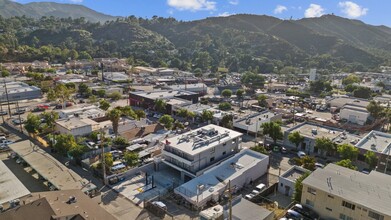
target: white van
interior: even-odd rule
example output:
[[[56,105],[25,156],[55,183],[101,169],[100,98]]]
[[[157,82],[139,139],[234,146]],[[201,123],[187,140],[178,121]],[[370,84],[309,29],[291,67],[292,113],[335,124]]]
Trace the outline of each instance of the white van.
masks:
[[[256,189],[260,191],[258,192],[262,192],[265,188],[266,190],[266,185],[262,183],[258,185],[257,184]]]

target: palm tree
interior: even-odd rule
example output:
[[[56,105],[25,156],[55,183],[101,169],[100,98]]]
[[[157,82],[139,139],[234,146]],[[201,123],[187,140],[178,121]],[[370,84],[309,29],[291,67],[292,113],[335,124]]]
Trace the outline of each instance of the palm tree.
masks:
[[[122,111],[116,108],[113,109],[107,112],[106,116],[109,118],[112,123],[114,134],[117,135],[118,131],[119,120],[122,114]]]

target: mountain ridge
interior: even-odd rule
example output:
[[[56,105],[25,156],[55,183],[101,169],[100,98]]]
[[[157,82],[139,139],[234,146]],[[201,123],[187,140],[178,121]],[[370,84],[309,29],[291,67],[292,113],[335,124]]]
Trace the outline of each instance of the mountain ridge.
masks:
[[[8,0],[0,0],[0,13],[3,17],[7,18],[15,16],[23,16],[35,18],[39,18],[45,16],[53,16],[62,18],[66,18],[70,17],[75,19],[83,17],[91,22],[103,22],[120,18],[117,16],[113,16],[98,12],[87,7],[82,5],[51,2],[33,2],[25,4],[22,4]]]
[[[131,56],[137,59],[142,59],[157,65],[162,62],[169,64],[174,60],[177,65],[186,68],[203,59],[197,56],[206,56],[207,60],[201,66],[223,66],[230,67],[234,71],[258,67],[267,72],[275,65],[306,66],[319,66],[323,68],[331,66],[343,67],[344,65],[373,67],[386,63],[391,63],[391,28],[383,25],[377,26],[366,24],[361,21],[344,18],[333,15],[326,15],[316,18],[305,18],[297,20],[286,20],[266,15],[238,14],[225,17],[210,17],[203,19],[191,21],[179,21],[173,18],[166,18],[155,16],[150,19],[138,18],[134,16],[124,17],[115,17],[99,13],[80,5],[45,2],[41,3],[30,3],[24,5],[6,0],[0,0],[0,13],[5,18],[13,16],[22,16],[39,18],[40,20],[26,22],[24,17],[19,18],[22,22],[17,22],[10,26],[6,23],[13,20],[4,20],[0,27],[5,33],[0,33],[0,48],[5,47],[10,60],[16,59],[15,53],[11,53],[16,46],[24,45],[36,48],[49,45],[55,47],[67,48],[81,52],[85,52],[93,56],[115,56],[122,57]],[[5,36],[8,32],[17,40],[9,43]],[[86,19],[69,20],[68,17],[77,18],[83,17]],[[3,15],[4,8],[11,9]],[[43,10],[45,18],[40,17]],[[176,59],[182,60],[181,66]],[[97,20],[102,23],[96,25]],[[70,14],[66,12],[72,10]]]

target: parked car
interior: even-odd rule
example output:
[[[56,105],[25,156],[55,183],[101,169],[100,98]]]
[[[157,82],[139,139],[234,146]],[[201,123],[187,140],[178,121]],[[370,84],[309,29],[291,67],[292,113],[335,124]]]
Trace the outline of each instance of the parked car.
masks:
[[[304,220],[304,217],[299,213],[295,211],[290,209],[291,210],[288,210],[285,216],[287,218],[295,220]]]
[[[0,116],[4,116],[9,114],[5,111],[0,111]]]
[[[366,168],[363,168],[361,172],[365,174],[369,174],[370,172],[370,170]]]
[[[255,194],[252,192],[246,195],[245,196],[246,199],[250,200],[256,196],[258,194]]]
[[[315,163],[315,169],[320,168],[324,168],[324,165],[320,163]]]
[[[18,125],[23,124],[25,122],[24,119],[18,120],[20,119],[13,119],[12,122],[13,124]]]
[[[31,112],[42,112],[46,110],[46,109],[41,107],[37,107],[33,109],[32,108]]]
[[[3,140],[5,139],[1,140],[0,141],[0,146],[2,146],[14,143],[15,142],[8,140]]]
[[[16,115],[20,115],[25,113],[26,111],[26,109],[18,109],[12,114]]]
[[[303,158],[305,155],[306,157],[306,153],[302,151],[298,151],[297,154],[297,155],[299,158]]]
[[[258,191],[259,189],[259,192],[261,192],[266,189],[266,185],[262,183],[258,185],[255,187]]]
[[[313,220],[318,220],[319,218],[319,214],[314,211],[310,208],[306,206],[300,204],[296,204],[292,207],[292,211],[293,210],[299,213],[305,217],[306,217]]]

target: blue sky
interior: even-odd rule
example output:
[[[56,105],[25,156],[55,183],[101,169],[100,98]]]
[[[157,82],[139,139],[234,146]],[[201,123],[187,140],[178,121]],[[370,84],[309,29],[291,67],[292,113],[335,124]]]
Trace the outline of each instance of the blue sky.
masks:
[[[239,13],[264,14],[284,19],[290,19],[288,18],[299,19],[305,17],[317,17],[323,14],[329,14],[333,13],[336,15],[348,18],[358,19],[370,24],[379,25],[383,24],[391,27],[391,18],[389,10],[391,7],[391,0],[300,0],[53,0],[56,2],[81,4],[100,12],[112,15],[126,16],[133,15],[140,17],[151,17],[155,15],[165,17],[173,17],[182,20],[195,20],[213,16],[225,16]],[[15,0],[21,3],[33,2],[35,0]]]

